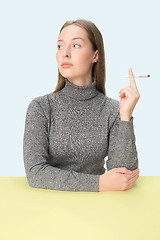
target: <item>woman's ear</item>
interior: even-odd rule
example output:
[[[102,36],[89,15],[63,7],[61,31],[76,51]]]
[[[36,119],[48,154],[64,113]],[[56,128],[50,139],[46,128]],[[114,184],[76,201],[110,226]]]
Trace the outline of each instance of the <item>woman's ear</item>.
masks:
[[[94,54],[93,62],[97,62],[99,58],[98,50],[96,50]]]

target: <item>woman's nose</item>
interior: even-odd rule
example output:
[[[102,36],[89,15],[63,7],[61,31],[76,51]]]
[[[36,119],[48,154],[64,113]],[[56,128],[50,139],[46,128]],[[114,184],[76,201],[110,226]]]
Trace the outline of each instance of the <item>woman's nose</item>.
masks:
[[[64,56],[64,57],[68,57],[67,58],[71,55],[69,53],[65,53]]]
[[[65,49],[63,55],[65,57],[69,57],[71,54],[69,49]]]

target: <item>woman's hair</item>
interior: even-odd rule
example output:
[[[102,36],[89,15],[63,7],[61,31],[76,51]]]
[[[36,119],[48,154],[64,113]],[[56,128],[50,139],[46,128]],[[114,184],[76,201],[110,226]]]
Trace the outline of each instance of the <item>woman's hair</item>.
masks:
[[[61,28],[59,33],[61,32],[64,27],[65,29],[65,27],[73,24],[81,27],[85,29],[87,33],[88,38],[90,41],[91,42],[93,51],[99,50],[98,51],[99,57],[97,62],[95,62],[92,68],[92,74],[96,79],[96,86],[97,90],[101,92],[105,95],[106,95],[105,84],[106,73],[105,68],[105,56],[103,40],[101,33],[94,23],[88,20],[82,19],[77,19],[79,20],[71,21],[67,21]],[[65,85],[64,77],[60,74],[59,69],[58,70],[58,82],[54,92],[57,92],[61,90]]]

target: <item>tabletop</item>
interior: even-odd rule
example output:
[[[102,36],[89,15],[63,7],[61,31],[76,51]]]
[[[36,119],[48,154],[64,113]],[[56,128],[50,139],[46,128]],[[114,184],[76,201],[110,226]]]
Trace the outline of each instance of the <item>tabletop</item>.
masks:
[[[141,239],[150,240],[160,240],[160,176],[139,176],[133,187],[129,190],[123,191],[91,192],[84,192],[62,191],[46,189],[34,188],[29,186],[26,177],[0,177],[0,190],[1,194],[0,201],[0,239],[5,240],[33,240],[49,239],[62,240],[71,239],[78,240],[100,240],[98,239],[121,240],[132,239],[137,240]]]

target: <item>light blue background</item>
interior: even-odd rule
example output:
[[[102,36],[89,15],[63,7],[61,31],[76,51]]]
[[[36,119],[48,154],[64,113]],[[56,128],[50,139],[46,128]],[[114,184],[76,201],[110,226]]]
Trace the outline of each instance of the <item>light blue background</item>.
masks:
[[[104,0],[94,1],[79,0],[75,1],[68,0],[52,1],[5,1],[0,1],[0,77],[1,83],[0,102],[1,122],[0,126],[1,144],[1,155],[0,176],[25,176],[23,160],[23,140],[25,116],[28,105],[33,98],[49,93],[53,92],[56,86],[58,78],[58,66],[56,60],[57,42],[59,31],[62,26],[66,21],[81,18],[87,19],[93,21],[102,33],[105,48],[106,66],[106,92],[109,97],[119,100],[119,90],[129,85],[129,80],[121,77],[127,75],[129,67],[132,67],[134,75],[151,74],[150,78],[136,79],[137,86],[141,96],[133,112],[136,142],[139,160],[140,176],[155,176],[160,175],[159,139],[160,133],[160,119],[159,104],[160,78],[159,74],[160,64],[160,37],[159,30],[160,16],[159,12],[160,6],[159,1],[136,0],[132,1],[126,0],[108,1]]]

